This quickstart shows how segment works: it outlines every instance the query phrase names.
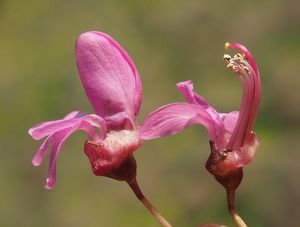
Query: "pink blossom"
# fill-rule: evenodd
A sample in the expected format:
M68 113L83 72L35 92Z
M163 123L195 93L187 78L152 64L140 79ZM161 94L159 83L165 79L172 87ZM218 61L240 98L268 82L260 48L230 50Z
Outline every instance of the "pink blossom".
M78 130L82 130L86 132L89 138L84 145L84 151L90 160L94 174L111 177L120 180L130 180L129 178L135 177L136 166L132 153L143 143L138 133L139 127L135 120L140 108L142 96L142 85L136 68L130 57L126 52L116 41L106 34L99 32L87 32L80 35L76 43L76 55L77 65L81 80L87 96L96 114L88 114L77 111L72 112L60 120L48 121L35 126L29 129L29 134L36 140L46 138L35 155L32 161L33 165L38 166L40 165L49 147L51 149L49 166L45 188L50 189L54 187L56 180L56 165L57 157L62 147L65 140L73 133Z
M224 60L228 63L227 68L238 76L241 82L243 90L243 95L240 110L227 113L220 113L213 107L202 97L193 91L193 83L190 81L181 82L176 85L178 89L186 99L186 102L179 102L163 106L153 112L146 118L141 126L140 131L141 138L145 140L171 135L182 131L189 126L196 124L204 125L208 132L209 142L211 146L211 153L205 167L228 190L235 190L242 178L242 167L251 162L259 145L256 136L252 130L256 117L259 105L261 94L261 86L259 72L254 59L250 53L243 45L236 43L231 44L227 43L225 47L239 50L242 54L236 54L233 58L225 53Z

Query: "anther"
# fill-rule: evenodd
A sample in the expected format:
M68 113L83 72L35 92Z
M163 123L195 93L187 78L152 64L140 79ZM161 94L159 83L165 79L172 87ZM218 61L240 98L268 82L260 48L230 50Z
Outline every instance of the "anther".
M242 54L238 53L235 55L234 56L234 60L240 61L244 60L244 56Z
M230 43L228 42L225 43L225 47L226 51L230 46Z
M230 63L231 58L232 59L230 55L228 54L224 54L223 59L228 63Z
M234 64L230 62L227 66L227 67L230 71L237 72L239 71L237 66Z

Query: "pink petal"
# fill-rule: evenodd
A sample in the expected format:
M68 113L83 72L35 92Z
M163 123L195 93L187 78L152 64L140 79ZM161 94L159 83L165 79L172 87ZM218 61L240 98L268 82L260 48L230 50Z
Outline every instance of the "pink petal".
M32 162L38 166L41 162L45 154L45 152L48 146L51 145L51 150L49 166L48 171L45 188L50 189L54 187L56 180L56 163L57 157L62 147L65 140L74 132L80 129L84 130L85 131L89 134L91 133L95 134L96 132L95 128L90 124L89 123L89 122L78 119L78 121L71 127L62 129L62 130L55 132L48 137L39 150L35 156ZM51 143L47 142L51 140Z
M53 142L51 150L50 159L49 163L48 172L46 180L45 188L47 189L51 189L55 186L56 180L56 163L57 157L61 149L64 142L72 133L78 129L77 127L72 127L74 128L67 128L58 132L53 135Z
M41 163L46 153L48 147L53 143L53 139L55 138L55 132L53 133L47 137L36 153L32 160L32 164L35 166L39 166ZM85 116L87 114L77 111L73 111L65 116L63 119L68 119ZM35 130L38 130L38 126L42 126L43 123L37 126L30 129L29 132L30 135L34 134Z
M39 149L35 155L32 161L33 165L37 166L40 165L46 153L48 147L51 146L51 150L49 167L47 179L47 182L45 186L48 189L53 187L55 183L56 173L56 162L57 156L65 140L74 132L78 130L84 130L88 134L90 139L96 142L104 139L107 131L105 121L100 117L96 115L85 115L79 112L72 112L66 116L63 120L52 121L43 123L29 130L30 135L36 139L40 139L46 136L48 136ZM99 137L96 128L100 128L100 135Z
M224 127L227 132L231 133L233 132L236 125L238 119L239 113L238 111L234 111L229 113L224 113L220 114L220 117L223 123Z
M136 124L135 121L132 121L125 112L122 112L118 113L109 117L106 117L105 120L107 124L110 128L112 130L134 129L136 128Z
M200 105L204 107L207 107L208 105L208 103L204 98L193 91L193 84L191 80L187 80L189 81L185 81L177 83L176 85L178 89L182 94L185 98L188 103L192 104L196 104Z
M181 132L183 130L187 127L194 124L201 124L207 128L210 140L215 140L216 135L215 132L215 126L213 120L210 115L206 112L204 108L198 105L183 103L174 103L162 107L153 112L147 117L143 123L140 128L140 134L141 138L147 140L161 137L170 135Z
M193 85L192 81L189 80L187 81L177 83L177 87L178 89L183 95L188 103L192 104L196 104L202 106L205 110L211 117L212 118L215 125L216 135L216 139L214 142L217 144L221 144L223 141L222 137L224 132L224 127L222 122L219 116L219 114L213 107L209 105L208 101L201 96L195 92L193 90Z
M40 165L42 161L45 156L46 152L48 148L51 144L53 141L55 133L50 136L48 136L38 150L34 156L32 160L32 164L35 166L39 166Z
M86 122L92 126L97 127L103 129L100 131L105 133L106 127L104 120L100 117L94 114L86 115L82 113L74 115L74 112L70 113L72 114L67 115L64 119L45 122L37 125L29 129L28 133L35 139L38 140L55 132L66 128L71 127L79 121L81 121ZM86 132L88 133L90 137L94 137L95 136L92 131L88 130L88 128L86 128Z
M141 102L142 90L141 82L138 73L134 64L130 57L120 45L108 35L100 32L87 32L80 35L76 44L76 53L77 65L81 80L87 95L96 113L100 116L104 118L123 112L133 121L139 110Z
M74 111L72 112L71 112L64 117L63 119L64 119L79 118L84 116L87 115L86 113L78 111Z

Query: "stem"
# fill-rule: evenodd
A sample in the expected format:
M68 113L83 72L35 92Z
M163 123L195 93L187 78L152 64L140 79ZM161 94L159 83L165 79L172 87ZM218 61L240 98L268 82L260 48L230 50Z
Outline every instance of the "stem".
M228 210L234 219L238 227L247 227L247 226L243 220L238 214L235 210L235 190L228 190L227 193L227 198Z
M135 178L133 181L129 182L127 181L128 184L136 196L149 211L154 217L158 220L162 227L172 227L172 225L161 215L151 203L144 195L141 190Z

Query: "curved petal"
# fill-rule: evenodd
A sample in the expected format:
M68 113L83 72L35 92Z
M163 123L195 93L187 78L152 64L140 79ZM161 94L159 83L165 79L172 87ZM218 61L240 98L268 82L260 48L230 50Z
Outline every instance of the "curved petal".
M37 125L29 129L28 133L36 140L38 140L53 133L72 126L78 123L78 121L87 123L94 127L101 128L101 134L106 133L106 124L104 120L100 117L94 114L86 115L84 115L84 113L77 112L75 115L76 112L69 113L64 119L45 122ZM86 127L86 132L88 133L91 138L93 138L96 136L93 131L91 131L87 128Z
M193 91L193 84L191 80L187 80L189 81L185 81L177 83L176 85L178 89L182 94L185 98L188 103L193 104L197 104L202 106L205 108L209 107L208 106L208 103L204 98Z
M139 111L141 102L142 90L141 82L138 73L134 64L130 57L126 52L116 41L106 34L99 32L87 32L80 35L76 43L76 53L77 65L81 80L88 98L97 114L104 118L123 112L133 120Z
M209 104L207 100L195 92L193 90L193 84L191 80L187 80L189 81L185 81L177 83L176 85L178 89L183 95L188 103L192 104L196 104L199 105L204 108L207 113L211 116L215 125L216 134L216 138L215 142L218 144L222 143L223 139L224 127L221 120L218 112L211 106Z
M64 129L51 135L51 139L53 142L52 146L51 147L50 161L49 162L48 170L45 187L47 189L52 189L54 186L56 182L56 160L60 150L65 140L70 136L72 132L74 132L71 128L68 128Z
M52 144L55 137L55 133L47 137L34 156L32 160L32 164L35 166L39 166L41 163L46 154L48 147Z
M162 107L153 112L147 117L143 123L140 128L140 134L141 138L147 140L157 138L174 134L179 133L187 127L194 124L201 124L207 128L210 140L215 140L215 126L213 120L210 115L206 112L204 108L198 105L183 103L174 103Z
M29 130L29 134L36 139L40 139L46 136L48 136L39 149L35 155L32 160L33 165L38 166L40 165L45 155L48 148L51 147L50 161L47 179L46 188L51 188L54 186L56 177L56 159L59 152L65 140L74 132L81 129L87 133L90 139L96 142L99 141L105 137L107 131L106 126L106 122L100 117L96 115L86 115L80 112L73 112L68 114L64 119L55 121L46 122L34 127ZM96 128L100 128L100 135L99 137Z
M88 121L86 121L81 118L82 119L75 119L78 120L74 122L74 124L69 127L58 130L49 135L40 148L34 157L32 161L32 163L36 166L40 165L46 153L47 148L51 145L51 150L50 159L47 177L45 188L50 189L54 187L56 179L56 160L59 153L65 140L74 132L80 129L84 130L86 132L90 135L96 135L96 131L94 126Z

